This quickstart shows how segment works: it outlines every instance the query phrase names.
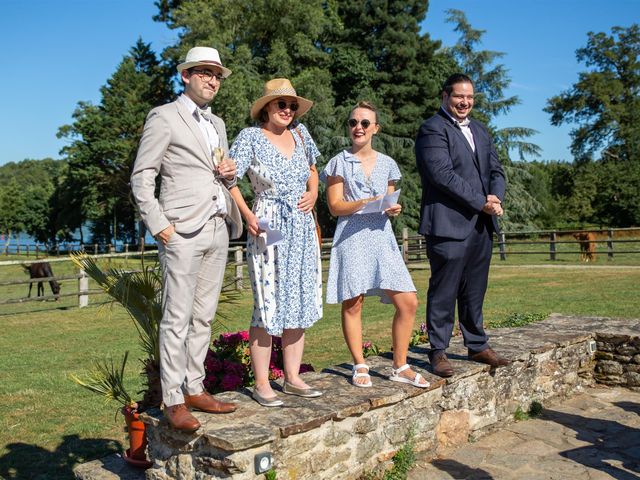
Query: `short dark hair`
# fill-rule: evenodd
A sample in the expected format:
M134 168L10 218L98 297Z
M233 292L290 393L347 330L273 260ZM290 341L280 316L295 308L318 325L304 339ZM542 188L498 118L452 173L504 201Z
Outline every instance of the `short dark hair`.
M473 87L473 82L470 77L464 74L460 73L456 73L449 76L445 81L442 86L441 93L445 93L450 96L454 85L460 83L470 83Z

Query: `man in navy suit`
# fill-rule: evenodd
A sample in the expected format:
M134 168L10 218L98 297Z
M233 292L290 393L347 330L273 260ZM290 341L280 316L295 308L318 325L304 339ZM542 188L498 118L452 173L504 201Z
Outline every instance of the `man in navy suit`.
M487 285L492 249L492 235L499 230L496 218L504 213L501 204L506 188L505 176L491 138L485 126L469 117L474 103L474 89L472 80L464 74L454 74L445 81L442 90L442 103L438 113L423 123L418 133L415 147L417 164L422 183L421 218L419 232L425 236L431 271L428 291L427 314L427 330L432 349L428 355L434 373L442 377L452 376L454 372L445 352L449 344L455 322L455 306L457 300L459 321L469 359L496 367L511 363L489 348L487 335L484 330L482 308Z

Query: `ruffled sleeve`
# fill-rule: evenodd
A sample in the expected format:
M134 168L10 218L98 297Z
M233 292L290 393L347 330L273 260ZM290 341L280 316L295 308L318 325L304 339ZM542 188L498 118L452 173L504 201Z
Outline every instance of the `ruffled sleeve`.
M395 182L401 179L402 175L399 168L394 160L390 157L385 155L385 160L389 163L388 174L388 181L392 181Z
M328 181L328 177L340 177L344 180L346 175L345 171L344 152L340 152L340 153L333 157L329 161L320 175L320 180L327 184Z
M305 155L310 165L316 164L316 160L321 154L316 145L313 139L304 124L300 123L296 127L302 137L305 150ZM299 140L296 138L296 142Z
M237 169L237 177L242 178L250 166L254 156L254 146L252 128L246 128L241 130L233 143L229 152L229 157L235 161Z

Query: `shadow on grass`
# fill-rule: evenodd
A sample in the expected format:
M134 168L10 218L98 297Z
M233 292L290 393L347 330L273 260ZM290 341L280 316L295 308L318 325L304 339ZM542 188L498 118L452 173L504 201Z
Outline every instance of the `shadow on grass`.
M54 452L37 445L22 443L12 443L5 446L7 453L0 457L0 478L5 479L28 480L43 479L75 479L73 468L79 464L87 461L123 451L121 443L117 441L108 439L80 439L77 434L65 436Z

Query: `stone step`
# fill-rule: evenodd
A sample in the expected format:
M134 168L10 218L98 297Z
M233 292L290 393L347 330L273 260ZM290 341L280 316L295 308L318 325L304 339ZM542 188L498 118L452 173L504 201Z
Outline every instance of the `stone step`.
M391 354L368 358L373 388L358 388L350 384L351 364L343 364L303 376L306 382L325 393L317 399L308 399L277 393L285 403L283 407L263 408L250 398L249 392L227 392L216 397L239 404L233 414L217 415L193 412L203 426L193 434L186 434L170 428L160 411L148 411L142 417L148 428L149 454L154 466L146 472L146 479L192 478L205 479L227 478L242 479L256 478L255 460L263 455L270 455L278 479L352 479L385 465L412 434L416 450L434 455L441 449L464 443L512 421L516 408L527 410L531 402L569 395L584 386L594 384L595 352L591 345L597 334L630 344L640 335L639 320L570 317L554 314L545 321L519 328L490 330L492 348L514 361L509 367L491 370L488 366L466 360L466 351L459 337L453 339L448 355L455 370L455 376L445 380L430 374L426 346L411 348L409 363L431 383L429 388L421 389L387 380L391 366ZM123 477L84 477L78 478L104 480ZM611 350L610 344L599 342L602 351Z

